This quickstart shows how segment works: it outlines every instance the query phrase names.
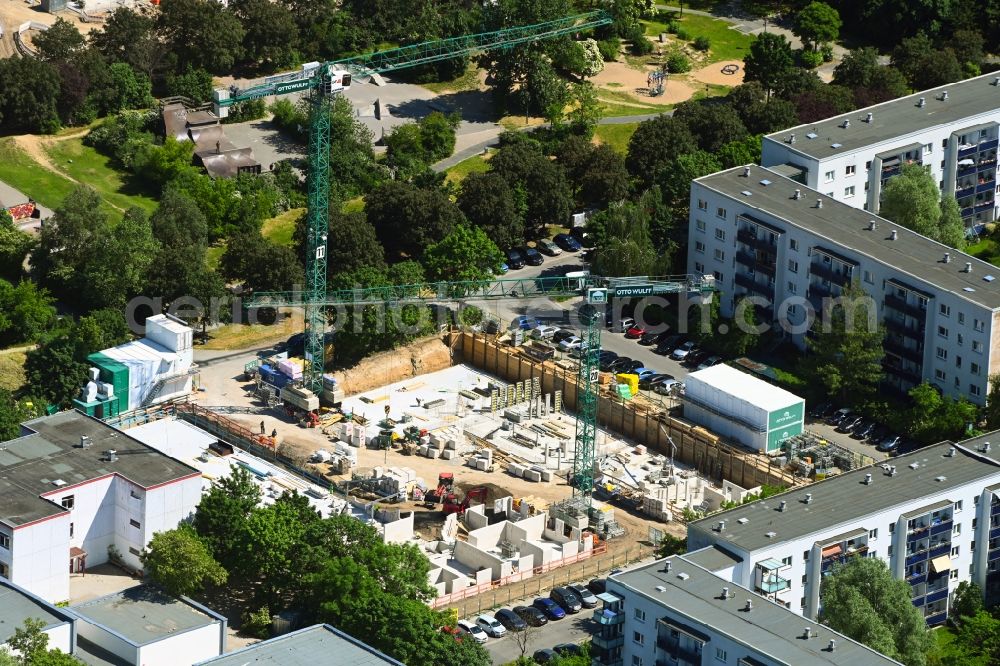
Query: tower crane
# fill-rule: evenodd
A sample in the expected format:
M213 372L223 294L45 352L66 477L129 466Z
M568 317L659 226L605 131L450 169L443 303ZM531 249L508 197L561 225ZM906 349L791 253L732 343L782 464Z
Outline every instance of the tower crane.
M315 176L308 179L308 197L305 289L297 292L255 293L251 307L306 307L304 385L317 393L321 392L324 355L325 310L331 306L396 305L472 300L529 299L544 296L585 296L588 307L580 312L584 327L577 400L577 423L572 481L575 493L590 500L593 487L594 447L597 423L600 334L605 306L611 298L670 293L687 293L710 299L714 286L711 276L677 276L626 278L578 277L541 277L381 286L328 292L326 288L329 193L330 118L327 110L330 98L349 89L353 78L383 73L494 49L501 49L610 24L611 16L603 11L594 11L551 21L412 45L325 63L306 63L299 71L273 76L245 88L233 87L213 91L213 108L219 117L227 117L229 107L240 102L264 97L306 92L312 105L308 150L310 168Z

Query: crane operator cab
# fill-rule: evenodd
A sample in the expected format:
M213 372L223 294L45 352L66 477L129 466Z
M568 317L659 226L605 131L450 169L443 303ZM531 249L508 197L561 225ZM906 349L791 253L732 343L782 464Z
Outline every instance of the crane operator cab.
M323 75L323 90L326 95L332 95L344 92L350 89L352 76L351 73L345 70L331 70Z

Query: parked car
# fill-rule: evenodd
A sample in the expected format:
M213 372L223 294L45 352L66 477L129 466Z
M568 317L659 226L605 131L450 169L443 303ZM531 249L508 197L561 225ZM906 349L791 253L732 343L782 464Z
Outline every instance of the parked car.
M584 344L583 340L576 336L564 340L559 343L559 348L566 353L576 349L580 349Z
M544 613L547 618L551 620L556 620L563 619L566 615L566 611L562 608L556 602L549 598L539 597L533 601L532 606L536 609Z
M505 263L507 264L510 270L515 270L523 268L525 265L525 259L517 249L511 249L506 252L507 259Z
M892 453L898 451L899 448L902 441L901 437L897 435L889 435L878 444L876 448L880 451L888 453Z
M574 332L568 329L559 329L552 335L552 341L557 344L562 341L570 338L575 336Z
M621 357L612 363L609 371L616 374L627 373L625 374L632 373L643 365L641 361L635 360L625 357Z
M598 600L590 589L581 585L571 585L567 587L574 592L579 597L584 608L594 608L597 606Z
M562 643L554 646L553 649L558 656L574 656L582 653L582 649L580 645L573 643Z
M538 609L532 606L517 606L512 610L516 613L530 626L537 627L543 626L548 623L548 619L545 613Z
M709 357L709 352L702 350L697 350L690 352L683 362L687 367L695 368L702 363L701 362Z
M662 383L662 382L675 379L671 374L659 373L640 378L640 389L653 390L657 384Z
M689 354L697 349L697 344L693 341L686 341L673 351L670 356L671 359L679 361L683 361Z
M554 243L567 252L576 252L583 248L582 247L578 240L569 234L564 233L560 233L555 235L553 239Z
M834 403L828 402L821 402L814 406L809 412L809 416L816 419L825 418L835 409Z
M637 324L632 326L625 331L625 337L628 339L640 339L646 333L646 329L642 326Z
M525 247L521 247L516 250L523 256L526 264L532 266L538 266L542 265L544 259L540 252L533 248Z
M558 654L552 649L547 648L543 648L535 651L532 656L533 661L538 664L546 664L551 662L557 658Z
M661 395L672 395L684 385L676 379L670 379L655 384L653 387L654 392Z
M868 434L867 438L869 443L876 445L891 434L890 430L887 426L881 425L877 425L875 429Z
M864 440L870 437L871 433L875 431L878 427L878 424L872 420L867 420L856 426L851 433L851 438L859 440Z
M488 639L486 632L477 624L466 620L462 620L457 623L457 627L460 632L469 634L480 644L485 643Z
M614 333L615 332L624 333L637 324L631 316L623 316L617 322L612 318L608 318L608 325Z
M519 316L511 321L510 325L510 329L513 330L519 329L525 331L530 331L538 327L538 322L534 317L526 316Z
M578 596L573 591L566 587L557 587L550 591L550 599L560 606L566 613L573 614L578 613L582 608L582 603Z
M532 330L531 334L535 339L544 340L553 339L554 335L559 331L558 327L547 325L540 325Z
M497 273L499 275L503 275L509 272L509 267L506 262L502 262L499 267Z
M641 383L645 377L646 378L658 374L655 370L645 367L641 367L632 372L637 375Z
M587 587L594 595L605 593L606 591L606 578L598 578L588 581Z
M536 241L536 249L543 254L550 256L556 256L562 254L562 249L551 240L547 239L543 239Z
M864 422L864 418L861 416L852 414L847 416L839 422L836 428L836 432L846 433L850 433Z
M722 357L713 355L705 359L697 366L697 370L702 370L719 364L723 361Z
M494 637L500 637L506 634L507 630L494 616L488 614L484 614L476 617L476 624L488 635Z
M660 343L653 349L653 353L662 356L669 356L679 345L679 339L670 338Z
M852 414L852 410L849 408L840 408L826 418L826 424L833 426L837 426L843 420L851 414Z
M527 622L517 613L511 609L502 608L495 613L496 620L508 631L521 631L527 628Z

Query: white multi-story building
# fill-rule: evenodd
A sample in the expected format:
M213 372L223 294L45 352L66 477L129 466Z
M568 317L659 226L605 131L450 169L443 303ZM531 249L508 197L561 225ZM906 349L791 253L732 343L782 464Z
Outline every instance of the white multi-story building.
M892 100L810 124L802 125L768 135L763 139L761 164L796 179L814 190L858 208L878 213L883 188L887 180L898 174L903 164L919 164L928 169L944 195L957 197L966 228L979 228L996 218L996 193L997 151L1000 122L1000 76L989 74Z
M873 298L877 318L886 328L884 364L887 384L903 392L925 380L952 396L963 396L980 405L985 402L990 375L1000 370L1000 285L998 268L873 215L810 190L777 172L754 165L720 172L692 181L691 192L688 261L689 273L713 275L721 294L720 313L731 317L742 296L756 297L758 321L773 325L801 347L817 313L821 313L825 297L837 297L845 286L856 283Z
M594 618L601 628L591 641L595 665L612 666L899 666L897 662L824 626L804 620L785 608L713 573L705 565L718 558L712 552L668 558L609 578L606 592L600 595L605 607L594 611Z
M886 562L894 576L911 584L913 601L931 626L942 624L948 617L950 597L961 581L974 581L983 587L988 605L1000 600L1000 431L956 444L945 442L904 455L879 466L860 469L705 518L688 526L688 558L699 561L723 578L750 589L806 617L815 618L819 610L821 582L835 564L853 557L878 557ZM990 446L991 436L998 445Z
M172 529L193 514L201 496L201 475L198 471L143 444L96 419L72 410L26 422L22 427L22 437L0 444L0 575L50 602L68 600L70 574L84 571L86 565L107 562L111 550L127 566L141 570L140 554L155 532Z

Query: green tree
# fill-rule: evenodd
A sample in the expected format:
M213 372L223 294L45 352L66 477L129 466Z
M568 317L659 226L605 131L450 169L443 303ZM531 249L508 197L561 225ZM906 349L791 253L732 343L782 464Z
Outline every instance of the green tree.
M205 103L211 100L214 87L212 75L204 69L190 67L183 73L168 73L166 77L166 85L167 91L170 95L187 97L197 104Z
M756 36L750 47L744 62L744 81L758 81L767 92L769 97L776 89L780 80L794 67L794 61L791 46L783 35L765 32Z
M429 280L461 281L485 280L498 273L503 259L503 255L492 240L487 236L481 228L460 224L439 242L429 246L424 254L424 262Z
M954 438L964 438L977 419L977 407L963 398L955 399L942 395L939 387L924 382L909 391L911 406L907 413L908 417L905 422L908 434L925 444Z
M681 155L693 152L698 149L697 141L687 124L669 116L661 115L654 119L641 122L629 142L626 160L626 168L643 188L652 185L656 174L666 165Z
M40 58L50 62L68 60L84 48L85 40L76 27L64 18L60 17L47 29L34 35L32 42Z
M724 169L750 164L756 164L760 162L761 156L761 135L749 135L743 139L729 142L723 145L715 154ZM783 103L783 100L772 100L772 104Z
M32 281L22 280L15 286L8 282L0 280L0 323L0 341L7 344L38 340L45 331L50 328L56 318L54 300L45 289L39 287Z
M146 287L148 270L161 246L153 236L152 226L142 209L134 207L126 211L121 221L114 227L114 231L95 238L93 245L94 252L80 269L81 277L87 288L81 295L83 303L92 308L110 307L123 308L128 300L140 294Z
M817 51L821 45L838 40L842 22L838 11L824 2L813 1L797 12L792 32L805 43L811 46L813 51Z
M181 71L188 66L199 67L220 75L228 74L241 55L245 31L238 18L224 6L212 0L162 0L158 16L156 32L168 46L172 55L176 57L178 67Z
M0 278L10 281L15 281L24 274L24 263L29 253L34 246L34 239L29 235L16 227L10 214L5 210L0 210Z
M394 172L396 178L400 180L412 180L414 176L427 169L427 155L422 143L421 129L415 124L405 124L396 127L385 137L386 153L386 163Z
M1000 429L1000 372L989 376L989 390L983 414L983 417L986 423L986 429L990 431Z
M500 175L514 191L524 193L526 230L531 231L540 230L545 224L562 224L568 221L572 202L572 194L570 184L562 167L545 156L537 144L529 141L518 141L503 145L490 160L490 172Z
M903 74L913 89L926 89L939 86L963 78L962 68L954 52L949 48L938 48L926 34L920 33L915 36L904 39L893 49L891 64Z
M260 489L253 481L250 473L240 467L234 467L230 475L216 480L209 491L202 498L194 517L193 526L195 530L209 548L214 557L227 571L237 569L243 556L242 549L243 526L257 506L261 498Z
M298 56L295 49L298 39L298 27L291 12L280 3L275 3L268 0L235 0L229 3L229 9L239 20L245 32L242 45L242 52L251 69L268 72L291 68Z
M114 308L104 308L93 311L82 317L75 323L67 334L75 349L74 357L83 362L91 353L119 345L131 339L132 335L125 318L123 309Z
M984 609L983 589L976 583L971 581L961 581L955 591L950 610L950 615L956 623L961 624L964 618L974 617L978 613Z
M8 441L20 436L20 424L31 419L42 415L42 409L43 405L37 404L29 398L19 400L15 398L11 392L0 388L0 439Z
M948 666L963 666L976 663L995 664L1000 660L1000 620L986 610L981 609L970 616L963 616L955 643L958 648L957 654L952 654L952 660L947 662Z
M878 325L876 304L859 285L851 285L843 290L840 296L824 303L823 311L815 314L822 320L817 329L817 334L806 341L810 353L804 360L806 373L831 396L851 404L862 404L875 394L883 376L882 366L884 329Z
M962 220L959 206L957 201L953 196L941 196L939 204L940 216L938 221L937 240L950 247L960 250L964 249L966 242L965 226Z
M500 248L511 248L524 242L524 202L501 175L494 173L471 173L461 182L461 189L457 198L457 204L470 223L483 230L490 239Z
M741 139L747 135L747 130L735 109L727 104L692 102L684 102L676 108L674 117L687 125L697 141L700 149L710 152L714 152L727 142Z
M97 102L101 110L105 113L118 113L126 109L144 109L154 105L154 100L151 93L152 86L149 79L145 74L137 73L127 63L113 63L108 67L109 80L108 84L102 91Z
M15 628L14 635L5 643L8 647L17 652L19 656L14 657L4 650L0 650L0 654L5 655L4 659L10 658L8 664L23 666L72 666L80 663L72 656L62 652L58 649L48 649L49 636L44 632L45 622L38 618L27 618L21 627ZM0 659L0 664L5 663Z
M461 120L461 115L456 112L445 114L438 111L433 111L418 122L420 133L420 141L427 157L427 161L432 163L450 157L454 151L456 139L456 132Z
M331 200L347 200L359 195L368 193L379 183L387 178L387 169L376 161L373 149L372 132L356 117L351 102L343 95L336 97L330 107L331 135L330 166Z
M942 200L933 176L919 165L904 165L899 175L890 179L884 188L880 214L902 226L961 250L964 245L964 226L961 220L957 204L951 196Z
M665 533L657 546L656 551L654 556L658 559L669 557L687 552L687 540L670 534Z
M17 91L17 94L0 95L0 120L6 132L54 133L60 126L58 108L61 84L58 72L53 64L35 58L13 57L0 60L0 90Z
M82 185L77 187L66 197L40 232L38 246L31 258L33 274L38 275L41 282L58 295L78 294L84 289L81 280L83 270L88 263L97 258L94 251L101 239L110 232L111 226L108 216L102 209L100 197L94 189Z
M833 573L824 579L821 590L822 602L819 620L837 631L909 666L924 666L931 641L921 612L910 602L911 590L909 584L893 577L884 560L876 558L853 557L845 564L836 566Z
M665 165L657 175L657 180L661 185L665 202L672 207L685 209L689 206L690 192L690 185L692 180L721 170L722 165L712 153L701 150L696 151L680 156Z
M123 6L114 10L105 20L102 29L91 32L89 36L90 42L109 62L125 62L148 77L158 68L168 51L168 45L160 40L154 15Z
M194 143L190 141L178 141L173 137L167 136L162 145L145 144L138 152L135 159L135 168L136 174L154 184L164 186L179 175L187 171L193 171L192 160L194 149Z
M456 226L464 222L464 217L456 205L441 190L426 190L411 184L392 181L380 185L366 199L366 213L368 221L373 225L382 245L390 257L419 258L428 246L441 240Z
M220 261L220 272L228 281L242 282L245 287L255 291L276 291L289 290L303 282L303 273L302 262L291 248L279 245L261 236L259 232L255 233L245 232L230 238Z
M595 87L589 82L581 82L572 86L570 94L572 108L566 115L566 120L569 125L569 130L576 135L591 139L602 115L601 105Z
M211 552L192 527L182 523L177 529L155 533L141 556L145 572L149 579L170 594L187 596L201 591L206 584L221 585L225 583L228 577L226 570L213 558Z
M798 121L794 106L787 100L772 98L768 99L767 92L759 82L751 81L735 87L730 91L726 98L727 103L737 112L746 129L751 135L768 133L795 125Z
M347 213L332 208L329 215L328 237L337 241L328 245L328 269L331 274L353 271L364 266L371 266L381 270L385 269L385 252L379 240L374 227L367 221L365 214L360 212ZM296 222L296 233L293 240L297 249L297 256L304 256L304 248L306 215L304 213Z
M658 274L657 269L664 261L653 245L650 235L648 211L633 202L623 202L618 204L612 204L606 211L601 211L592 217L588 224L588 228L594 239L594 248L591 254L591 265L597 274L614 276L653 275Z

